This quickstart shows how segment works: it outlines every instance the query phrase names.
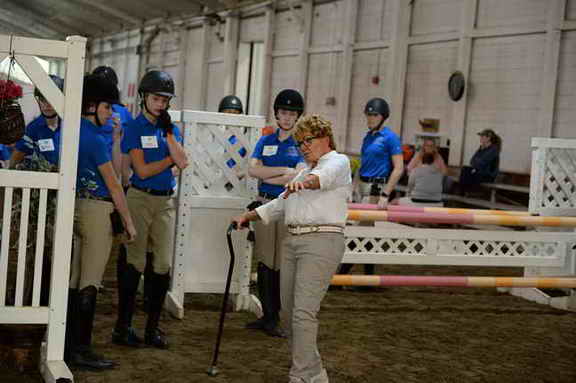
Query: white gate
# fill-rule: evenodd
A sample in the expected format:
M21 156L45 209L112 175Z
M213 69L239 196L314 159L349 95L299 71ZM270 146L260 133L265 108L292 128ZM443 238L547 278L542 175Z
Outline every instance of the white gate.
M59 173L48 173L25 171L0 170L0 186L4 192L2 236L0 255L0 324L47 324L46 340L42 350L41 371L45 381L51 383L63 378L73 380L72 376L63 359L67 298L71 248L78 146L84 65L84 58L86 39L78 36L68 37L65 42L0 35L0 62L7 57L13 57L63 119L61 142L60 164ZM40 300L43 260L47 255L44 251L46 228L46 211L48 196L50 190L57 191L56 212L54 231L54 245L52 249L52 270L48 306L40 306ZM56 57L66 62L66 77L64 94L57 88L33 56ZM21 196L17 249L10 249L11 221L14 201ZM24 297L26 270L27 249L33 249L33 278L30 304ZM6 302L8 271L14 271L16 276L13 302ZM38 209L38 220L31 225L37 225L36 233L29 232L29 216L32 209ZM38 205L31 203L31 193L39 193ZM17 262L9 262L9 258L15 258Z
M264 117L192 111L185 110L181 112L171 112L173 121L181 121L184 127L184 146L191 166L183 171L178 188L178 216L172 285L167 300L167 308L179 318L183 317L184 294L188 292L205 293L222 293L224 289L229 258L225 235L232 216L241 213L254 198L257 191L257 182L246 174L250 156L265 124ZM258 301L249 294L252 249L250 242L246 240L246 231L233 233L236 257L235 269L230 292L237 294L236 309L258 311Z

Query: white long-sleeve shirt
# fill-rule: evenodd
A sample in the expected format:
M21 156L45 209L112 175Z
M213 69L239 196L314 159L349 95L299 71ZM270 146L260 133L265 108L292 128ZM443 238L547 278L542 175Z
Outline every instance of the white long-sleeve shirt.
M322 156L314 168L306 167L292 181L303 181L308 174L319 176L320 188L315 190L303 190L292 194L285 200L283 192L279 197L256 209L257 213L265 224L284 218L286 225L336 225L345 226L347 214L347 200L352 183L350 165L348 157L335 151L331 151Z

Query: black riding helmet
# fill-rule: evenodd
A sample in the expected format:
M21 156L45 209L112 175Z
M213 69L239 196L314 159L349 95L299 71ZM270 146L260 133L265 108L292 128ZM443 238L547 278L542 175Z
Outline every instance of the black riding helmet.
M383 121L387 120L390 114L389 104L383 99L381 98L373 98L368 101L365 107L364 112L366 114L379 114L383 116Z
M63 91L64 87L64 80L60 77L59 76L50 74L49 76L57 87L62 91ZM43 96L39 89L36 87L34 90L34 96L37 97L43 97Z
M243 106L241 100L236 96L232 95L228 95L221 100L218 107L218 112L222 112L225 110L234 110L239 111L240 114L244 113L243 112Z
M60 77L56 75L49 75L49 76L57 87L62 91L64 90L64 80ZM34 97L36 98L40 98L45 99L45 98L37 87L35 87L34 92ZM45 114L42 110L40 112L45 118L50 119L56 117L57 113L52 114L54 115L49 115Z
M302 96L298 91L291 89L284 89L276 96L273 107L275 116L276 116L279 109L295 111L298 112L298 117L302 116L304 109L304 100Z
M96 104L96 110L101 102L105 102L111 104L120 104L118 87L116 85L100 75L89 74L84 77L82 104L82 114L88 116L92 115L96 116L96 122L98 126L102 126L104 124L99 120L96 112L88 112L88 108L92 103Z
M143 99L146 93L152 93L163 96L170 97L174 97L175 93L175 87L174 82L172 78L167 72L154 70L146 73L142 78L139 85L138 92Z
M105 78L112 83L117 86L118 84L118 78L116 73L113 68L112 68L108 66L99 66L93 70L92 74L101 76Z

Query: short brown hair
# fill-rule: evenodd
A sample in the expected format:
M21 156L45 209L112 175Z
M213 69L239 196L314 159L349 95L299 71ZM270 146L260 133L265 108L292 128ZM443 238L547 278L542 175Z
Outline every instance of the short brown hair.
M336 147L332 131L332 123L318 115L311 115L300 118L296 124L296 129L294 133L294 138L298 141L302 141L307 136L311 136L319 138L324 137L329 137L330 147L332 150L336 150Z

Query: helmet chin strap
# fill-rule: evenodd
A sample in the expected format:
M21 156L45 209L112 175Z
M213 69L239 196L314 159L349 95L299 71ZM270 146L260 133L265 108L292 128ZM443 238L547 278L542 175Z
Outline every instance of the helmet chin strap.
M373 128L369 128L369 130L372 134L373 133L380 130L385 121L384 120L383 118L382 120L377 126Z
M49 115L45 113L42 110L41 112L42 116L46 118L47 119L52 119L56 117L57 115L57 113L55 112L51 115Z
M84 115L89 116L94 116L95 122L98 127L104 126L103 125L98 116L96 111L94 112L88 112L88 111L84 113ZM97 110L101 102L100 101L96 103L95 111L96 110Z
M144 94L142 98L141 108L143 104L143 106L146 112L151 115L158 119L159 115L156 115L150 111L147 105L146 98L146 94ZM170 107L170 100L166 108L166 112Z

